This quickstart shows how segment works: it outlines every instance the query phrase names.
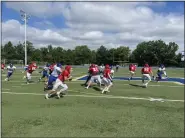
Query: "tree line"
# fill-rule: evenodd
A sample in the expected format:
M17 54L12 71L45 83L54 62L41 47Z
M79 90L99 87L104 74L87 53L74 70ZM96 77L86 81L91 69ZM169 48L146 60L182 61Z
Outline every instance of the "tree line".
M51 63L56 62L60 62L64 64L78 65L82 65L91 63L102 64L109 64L116 65L114 64L132 63L136 63L140 66L146 62L150 65L157 66L160 64L164 64L167 66L182 66L181 57L181 53L176 54L179 48L179 47L175 42L171 42L168 44L161 40L154 41L146 41L139 43L136 47L132 52L128 46L122 46L115 48L107 49L106 46L100 46L97 50L93 50L89 49L87 45L83 45L77 46L73 49L64 49L60 46L56 47L49 45L44 47L38 48L31 43L32 42L27 41L27 50L28 62L34 61L39 62L47 62ZM1 59L12 60L24 60L24 43L20 43L14 46L11 41L1 46Z

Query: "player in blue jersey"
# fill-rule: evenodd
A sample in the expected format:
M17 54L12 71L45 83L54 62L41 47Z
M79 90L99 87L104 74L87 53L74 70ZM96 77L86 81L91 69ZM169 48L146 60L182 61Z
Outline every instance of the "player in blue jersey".
M39 73L42 73L42 75L39 79L38 81L40 82L44 77L45 79L46 77L45 82L47 82L49 77L48 70L49 72L49 66L50 66L47 62L46 66L44 66L43 70Z
M13 66L14 65L10 63L9 67L8 65L7 68L7 72L8 70L7 75L7 79L6 77L5 81L9 81L9 79L12 75L16 68L17 67Z
M156 80L157 82L162 79L162 75L164 74L166 78L168 78L165 67L162 63L159 67L158 72L157 70L157 75Z
M58 64L54 65L54 68L50 76L49 77L48 81L44 89L45 90L49 90L53 88L53 84L56 80L58 76L58 74L59 76L62 71L62 65L60 63L56 63Z

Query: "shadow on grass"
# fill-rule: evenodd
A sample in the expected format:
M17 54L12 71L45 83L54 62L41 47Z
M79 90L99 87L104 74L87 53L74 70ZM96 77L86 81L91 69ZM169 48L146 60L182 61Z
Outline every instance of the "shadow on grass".
M98 87L94 86L92 88L97 91L101 91L102 90Z
M146 88L144 86L136 84L128 84L135 87L137 87Z

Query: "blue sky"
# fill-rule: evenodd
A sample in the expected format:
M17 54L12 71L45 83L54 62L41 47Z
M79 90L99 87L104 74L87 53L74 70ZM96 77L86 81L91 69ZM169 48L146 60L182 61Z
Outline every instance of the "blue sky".
M165 2L166 6L160 6L152 5L148 7L151 7L155 12L160 13L162 13L167 14L172 12L173 13L184 14L184 8L183 6L184 2ZM9 2L2 2L2 21L6 21L10 19L15 19L21 21L20 16L20 12L11 8L8 8L5 4ZM63 15L62 14L58 16L55 16L49 19L54 25L55 27L60 28L65 28L68 26L65 23L65 19ZM36 27L36 23L44 20L43 18L39 18L34 16L32 16L30 22L29 20L29 25L32 26ZM43 29L44 26L38 26Z
M113 2L115 3L107 2L100 3L96 2L2 2L2 20L4 27L14 25L20 26L20 31L13 27L17 31L19 32L21 36L17 38L13 36L9 37L8 31L4 29L4 33L3 42L5 42L9 39L16 42L15 40L20 39L21 42L23 38L22 33L23 29L21 29L23 22L20 17L20 9L22 8L32 15L31 16L28 25L30 36L28 36L32 41L40 46L49 44L58 45L63 45L64 47L68 47L72 45L88 44L92 48L103 44L108 46L106 47L111 47L119 45L127 45L133 48L138 44L136 43L143 41L153 39L164 39L165 42L169 42L169 40L176 41L179 45L183 45L181 39L173 37L172 35L167 36L169 32L178 31L180 36L185 33L179 31L181 26L183 30L182 22L184 25L184 19L182 18L184 14L184 2L144 2L146 3L140 2L136 3L130 2ZM144 31L141 33L138 26L137 28L138 23L142 24L141 28L147 28L148 31ZM41 36L33 38L34 30ZM138 38L133 40L133 36L134 37ZM54 35L57 38L53 38ZM112 38L114 35L115 39ZM181 22L180 24L177 22ZM169 26L169 28L165 26Z

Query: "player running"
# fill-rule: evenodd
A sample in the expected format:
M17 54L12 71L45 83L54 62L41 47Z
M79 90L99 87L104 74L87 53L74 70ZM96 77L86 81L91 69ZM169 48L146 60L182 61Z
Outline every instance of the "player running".
M45 84L48 80L49 76L48 72L49 70L49 66L51 66L47 63L44 67L42 71L39 73L42 73L42 76L43 77L39 78L38 82L40 82L44 77L45 79Z
M103 74L105 67L103 64L99 67L99 71L101 79L103 79Z
M117 73L119 69L119 65L117 63L116 67L116 71Z
M132 80L132 77L135 75L136 67L134 64L130 64L129 68L130 76L128 80L130 80L128 81Z
M44 90L44 91L47 90L51 90L53 88L53 84L56 80L62 71L62 65L60 63L56 63L58 64L54 65L53 70L50 76L49 77L48 82L47 82L45 87Z
M24 71L21 72L23 73L27 72L27 70L29 65L25 65L27 66L24 66ZM25 76L22 78L25 79L27 77Z
M97 80L100 86L100 90L101 88L101 80L98 67L94 64L93 63L89 71L90 73L91 74L92 74L91 78L88 83L88 86L84 88L88 89L93 82L97 82L95 81Z
M31 76L33 72L37 69L36 63L34 62L32 62L28 67L26 72L26 76L27 82L25 83L29 84L31 81Z
M158 72L157 70L157 75L156 80L157 82L162 79L162 75L164 74L166 78L168 78L165 67L162 63L159 67Z
M150 73L153 77L154 78L152 70L151 66L150 68L148 64L145 64L143 68L141 69L142 79L143 87L144 85L145 89L151 80L151 78ZM144 82L145 78L149 79L148 80L145 84Z
M92 76L91 72L90 71L91 66L92 68L92 63L89 67L88 72L88 76L85 83L83 85L87 86L87 84L91 78Z
M103 77L102 82L103 82L105 86L103 90L102 89L102 94L105 92L110 92L109 89L113 84L112 83L112 79L110 75L111 71L109 65L106 65L105 68L103 75Z
M54 94L56 94L58 99L59 97L60 99L60 94L64 95L67 93L65 93L68 88L68 87L64 82L68 80L71 80L72 78L71 74L72 70L72 67L69 65L68 64L65 68L64 72L63 70L62 73L57 77L59 78L57 78L52 90L51 90L47 92L49 93L45 94L45 98L48 99L49 99L50 96ZM57 91L58 87L59 89L61 90Z
M7 73L7 79L6 77L5 81L9 81L9 79L13 74L14 70L15 72L16 67L14 66L12 66L14 65L10 63L9 67L8 65L7 68L8 72Z
M49 75L51 75L52 71L53 73L54 67L56 64L54 63L50 65L49 68Z

